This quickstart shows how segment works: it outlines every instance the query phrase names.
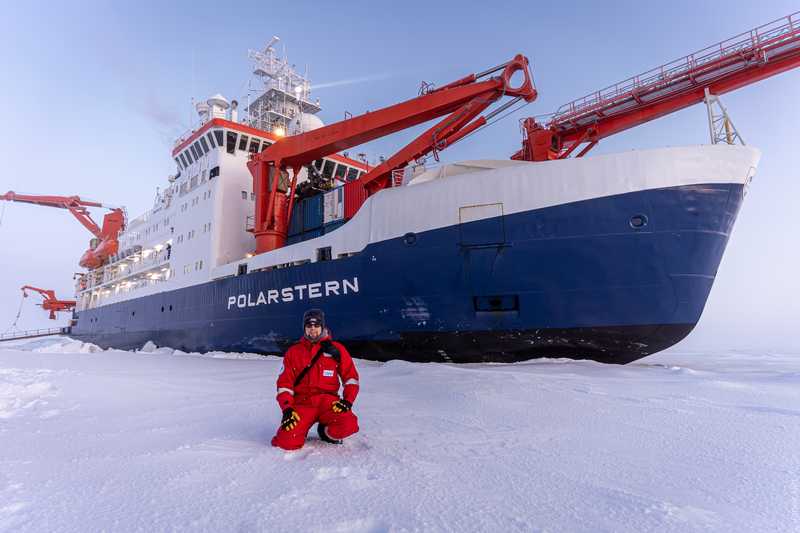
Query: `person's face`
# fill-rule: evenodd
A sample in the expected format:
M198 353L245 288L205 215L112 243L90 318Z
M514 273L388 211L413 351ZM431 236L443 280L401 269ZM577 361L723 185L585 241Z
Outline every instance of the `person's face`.
M322 326L317 323L313 322L305 325L305 336L311 339L316 339L320 337L322 333Z

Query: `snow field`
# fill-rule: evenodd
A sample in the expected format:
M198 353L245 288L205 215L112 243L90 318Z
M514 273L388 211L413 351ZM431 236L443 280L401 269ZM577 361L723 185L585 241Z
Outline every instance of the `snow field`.
M800 354L721 352L711 354L667 352L624 367L587 362L542 359L513 365L463 365L357 362L363 388L355 407L362 431L338 447L319 442L313 429L305 449L288 453L268 446L281 415L273 397L281 358L239 354L187 354L149 345L141 352L105 351L64 338L0 344L0 531L677 531L800 531Z

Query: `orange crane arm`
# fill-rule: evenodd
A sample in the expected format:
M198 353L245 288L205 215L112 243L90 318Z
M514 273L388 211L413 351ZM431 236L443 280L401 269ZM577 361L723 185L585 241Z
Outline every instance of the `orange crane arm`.
M97 268L118 250L118 233L124 229L125 223L125 216L122 208L109 206L95 201L83 199L78 196L63 196L19 194L10 191L0 196L0 200L24 203L64 209L68 210L77 220L99 240L96 246L91 247L82 257L79 264L86 268ZM112 211L104 216L102 228L95 222L88 211L88 207L99 207L108 209Z
M75 307L76 303L74 300L60 300L55 296L55 292L52 290L43 289L28 285L26 285L21 288L24 297L28 296L27 290L36 292L43 298L43 302L40 304L43 309L50 312L49 318L53 320L56 319L56 312L67 311L71 310Z
M447 115L444 119L386 161L361 177L359 181L370 195L389 185L391 171L404 166L414 159L451 145L485 123L488 117L475 118L491 104L504 96L533 101L537 94L532 82L526 57L518 54L510 61L480 73L472 74L437 89L428 91L415 98L304 133L279 140L254 157L248 164L253 179L256 204L254 231L256 238L256 254L284 246L288 219L291 214L293 195L285 206L285 193L277 191L280 180L272 178L290 168L293 172L292 192L301 167L320 158L423 123ZM512 77L521 71L522 79L518 86L513 83ZM499 76L489 77L499 71Z
M523 120L524 139L521 148L511 159L534 161L567 158L581 143L588 143L577 156L583 156L601 139L704 101L706 88L714 95L726 93L800 66L800 13L799 11L679 59L590 94L560 107L545 125L539 124L533 117Z
M101 238L101 229L94 221L86 208L89 207L105 207L101 203L82 199L78 196L68 196L34 195L20 194L10 191L0 196L0 200L32 204L69 210L78 221L96 237Z

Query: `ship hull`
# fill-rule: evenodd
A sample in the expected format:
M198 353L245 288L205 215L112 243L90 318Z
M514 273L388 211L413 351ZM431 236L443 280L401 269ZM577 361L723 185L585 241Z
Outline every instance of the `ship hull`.
M586 358L609 363L627 363L672 346L690 333L702 314L745 191L742 183L709 183L643 190L556 205L424 231L369 244L363 251L351 257L250 273L78 312L71 336L106 347L136 349L148 341L186 351L239 351L278 354L301 335L300 318L308 307L324 308L332 333L358 357L377 360L446 361L450 362L517 361L538 357Z

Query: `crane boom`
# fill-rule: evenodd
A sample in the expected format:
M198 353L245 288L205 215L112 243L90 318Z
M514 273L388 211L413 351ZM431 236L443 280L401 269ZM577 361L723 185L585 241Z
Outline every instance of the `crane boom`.
M561 106L544 126L532 118L523 119L523 146L511 159L534 161L567 158L580 144L589 143L577 156L583 155L601 139L704 101L706 88L713 95L726 93L800 66L800 12L796 12L651 70L595 92Z
M0 196L0 200L7 201L25 203L68 210L94 237L89 249L84 253L79 262L80 266L91 269L101 266L109 257L118 251L118 235L125 227L125 216L122 208L109 206L92 200L83 199L78 196L65 196L20 194L10 191ZM87 208L96 207L108 209L112 212L106 214L103 219L102 228L93 220Z
M21 287L24 297L28 297L28 290L38 293L43 298L43 302L39 305L45 310L49 311L49 317L52 321L56 319L56 312L69 311L75 307L76 303L74 300L59 300L56 296L54 290L43 289L28 285Z
M302 166L320 158L423 123L442 116L446 117L396 154L361 177L359 183L371 194L390 185L391 170L403 167L416 158L451 145L484 123L486 118L475 118L491 104L504 96L508 96L533 101L537 95L530 76L527 58L518 54L511 61L477 74L472 74L437 89L426 92L415 98L304 133L279 140L254 157L248 164L253 179L256 198L254 232L256 239L256 253L261 253L283 246L292 209L297 176ZM512 76L519 72L523 72L523 80L518 86L512 85ZM288 169L294 172L290 188L288 182ZM500 76L478 81L496 72L501 72ZM286 190L293 191L287 199Z

